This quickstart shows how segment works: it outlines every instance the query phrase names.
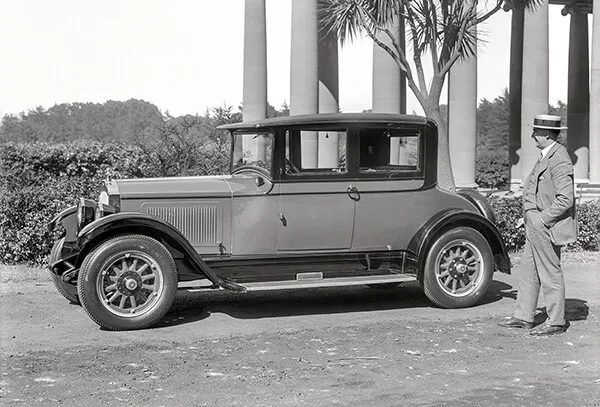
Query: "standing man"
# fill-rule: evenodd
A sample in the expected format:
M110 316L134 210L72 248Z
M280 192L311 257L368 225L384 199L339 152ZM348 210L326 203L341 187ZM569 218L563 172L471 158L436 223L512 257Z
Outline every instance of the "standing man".
M576 241L577 227L575 216L573 165L565 148L556 142L561 128L561 116L539 115L534 118L532 137L536 145L541 151L541 156L523 184L523 217L516 226L525 226L526 241L518 277L518 292L514 316L498 324L502 327L531 329L530 335L550 335L564 332L567 327L565 317L565 289L564 280L560 265L561 245ZM546 322L532 329L540 288L542 290L548 316Z

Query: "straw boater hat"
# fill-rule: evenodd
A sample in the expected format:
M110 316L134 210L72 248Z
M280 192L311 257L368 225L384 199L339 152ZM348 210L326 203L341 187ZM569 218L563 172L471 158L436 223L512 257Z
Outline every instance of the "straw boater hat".
M532 127L535 128L554 130L563 130L568 128L561 125L561 117L553 115L535 115L534 120Z

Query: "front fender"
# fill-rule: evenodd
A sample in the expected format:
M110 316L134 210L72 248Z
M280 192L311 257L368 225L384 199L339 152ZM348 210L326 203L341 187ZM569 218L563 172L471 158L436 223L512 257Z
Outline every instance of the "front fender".
M449 228L463 226L470 227L480 232L486 239L493 253L495 266L497 270L505 273L510 274L510 261L506 247L500 233L492 222L485 217L476 213L463 209L455 209L451 208L439 212L428 220L416 233L409 244L408 250L417 256L419 267L419 277L421 277L427 253L430 246L439 235Z
M78 244L80 251L78 263L80 263L87 254L101 242L113 236L123 234L140 233L157 239L166 241L169 245L183 254L195 268L198 274L202 274L216 285L235 291L243 291L244 288L234 283L224 280L217 276L203 260L186 238L174 227L170 224L149 214L138 212L121 212L100 218L84 227L78 234Z

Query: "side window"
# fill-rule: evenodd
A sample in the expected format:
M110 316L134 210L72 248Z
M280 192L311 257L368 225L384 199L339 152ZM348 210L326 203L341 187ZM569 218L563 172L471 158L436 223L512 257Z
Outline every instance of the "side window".
M417 172L421 170L419 145L420 147L420 134L417 130L397 129L361 129L360 134L360 157L359 162L360 172L364 174L385 174L385 176L393 176Z
M346 158L346 152L347 130L333 129L306 130L300 129L286 131L285 164L284 172L285 176L293 177L298 176L326 176L331 175L336 176L347 173Z
M244 133L234 133L234 142L231 169L234 170L243 165L251 165L263 168L271 174L272 164L272 160L274 137L272 133L266 132Z

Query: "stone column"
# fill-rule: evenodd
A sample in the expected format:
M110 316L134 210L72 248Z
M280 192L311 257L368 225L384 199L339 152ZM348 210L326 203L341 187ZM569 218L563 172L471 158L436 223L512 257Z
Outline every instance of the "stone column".
M318 65L319 93L318 100L319 106L318 113L338 113L339 109L339 86L338 63L338 42L335 36L324 31L319 24L318 35ZM335 168L339 167L339 136L337 132L319 132L318 139L318 168ZM324 4L323 0L318 0L319 14Z
M243 78L243 121L249 121L258 120L266 118L267 110L267 64L266 41L266 23L265 0L245 0L244 47ZM247 140L249 144L243 145L243 150L247 156L248 161L266 160L266 150L263 139L257 137L256 141Z
M590 124L589 131L590 138L589 142L590 148L590 183L600 186L600 0L593 0L593 6L594 16L593 16L592 39L591 83L590 96L590 116L589 120Z
M510 190L519 190L522 180L528 174L522 175L518 152L521 147L521 116L522 94L523 54L523 49L524 9L522 8L513 6L511 20L511 37L510 60L509 99L509 154L510 176Z
M457 188L478 188L475 181L476 163L476 123L477 101L477 54L469 59L462 61L457 61L450 71L448 86L448 124L450 156Z
M406 114L406 76L397 63L387 52L374 43L373 48L372 110L375 113L385 113ZM390 164L398 164L406 161L406 152L400 137L393 137L391 140L390 151ZM388 28L394 33L402 49L405 49L405 27L403 18L397 18L399 19ZM379 33L377 38L391 47L391 42L387 34Z
M588 22L587 13L581 13L575 8L571 13L569 48L568 89L568 134L567 138L568 150L574 163L574 177L576 183L589 183L589 107L589 55Z
M536 114L548 114L549 92L549 39L548 16L548 0L544 0L535 10L525 10L524 25L523 58L521 124L521 147L518 153L520 157L522 180L526 177L533 167L539 156L539 152L531 138L533 118Z
M290 114L294 115L318 113L318 57L317 16L317 0L292 0L291 62L290 89ZM301 140L302 156L302 168L317 168L318 162L318 132L305 132Z

